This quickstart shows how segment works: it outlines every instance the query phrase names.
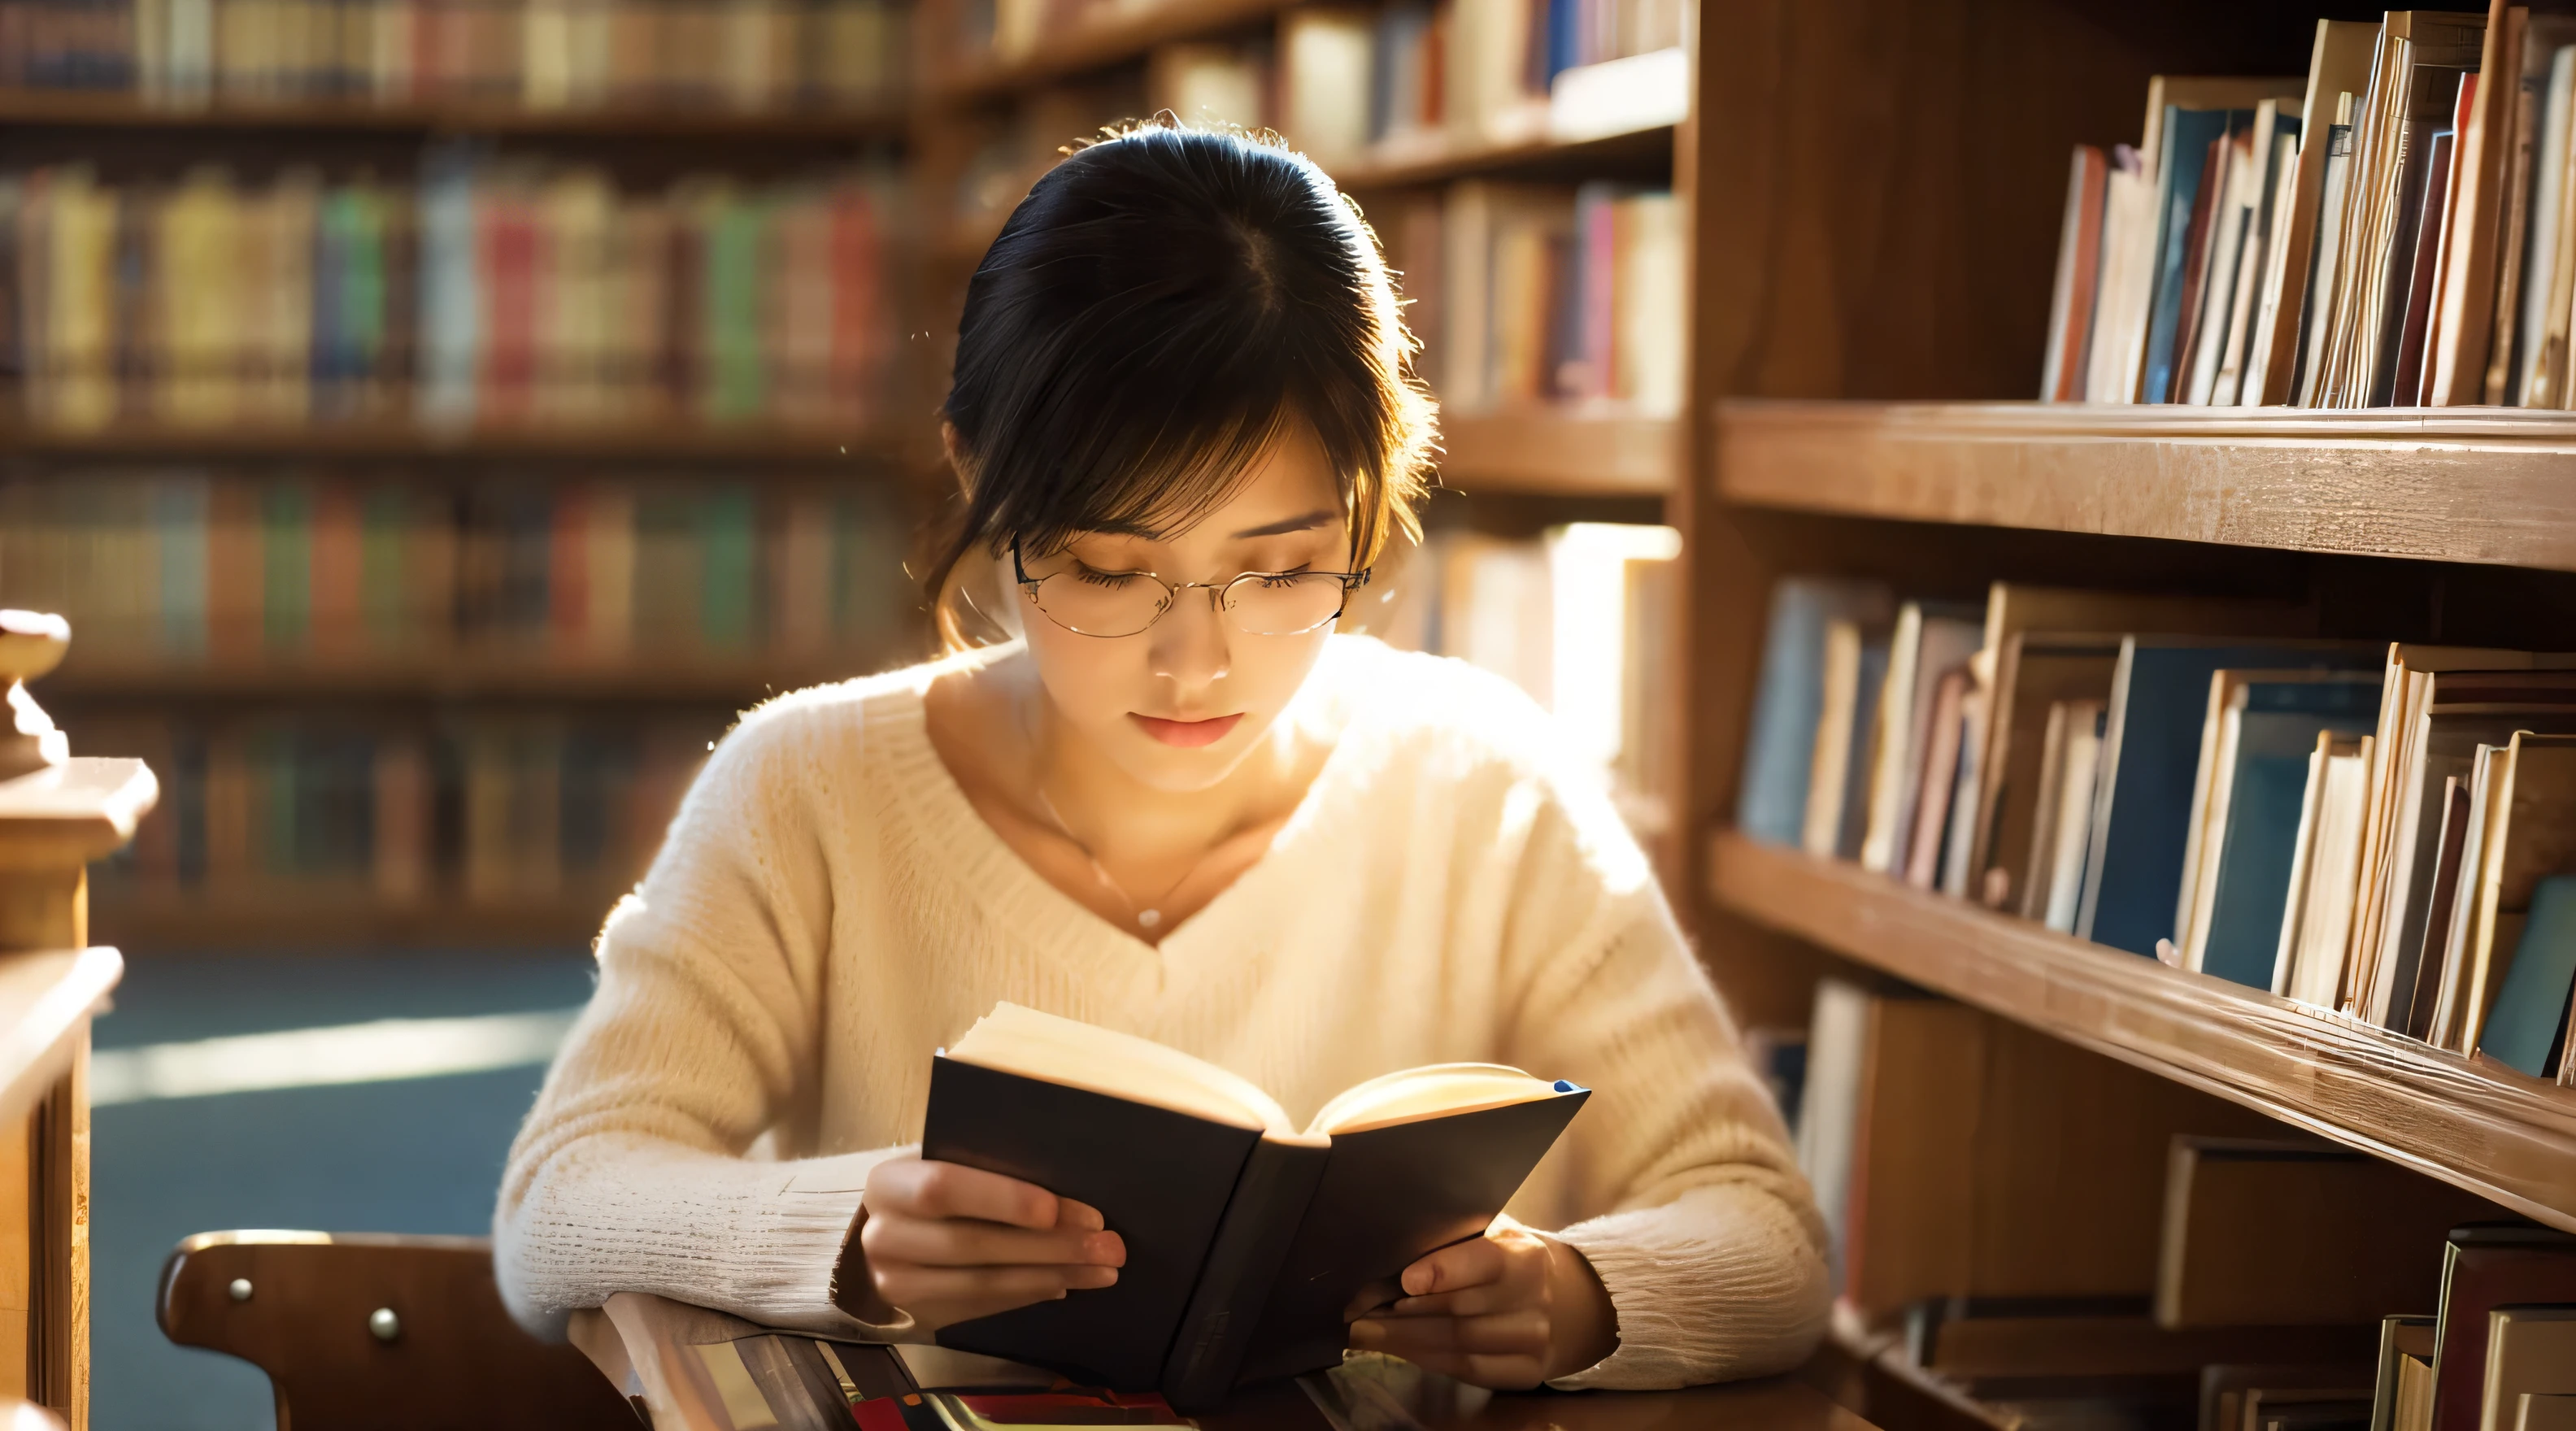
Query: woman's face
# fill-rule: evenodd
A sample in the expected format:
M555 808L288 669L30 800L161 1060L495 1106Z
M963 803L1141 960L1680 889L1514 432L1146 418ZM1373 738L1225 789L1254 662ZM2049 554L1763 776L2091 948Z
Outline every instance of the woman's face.
M1020 612L1029 652L1056 713L1068 728L1124 773L1155 790L1183 794L1213 787L1237 767L1288 705L1323 649L1334 623L1294 635L1249 635L1219 607L1210 589L1184 589L1153 625L1134 635L1101 638L1066 629L1022 593ZM1258 458L1230 497L1185 531L1154 536L1120 532L1081 532L1063 551L1021 554L1023 567L1032 580L1064 573L1083 578L1096 590L1120 573L1153 573L1168 582L1224 583L1246 572L1348 571L1351 551L1338 489L1324 453L1311 432L1299 424Z

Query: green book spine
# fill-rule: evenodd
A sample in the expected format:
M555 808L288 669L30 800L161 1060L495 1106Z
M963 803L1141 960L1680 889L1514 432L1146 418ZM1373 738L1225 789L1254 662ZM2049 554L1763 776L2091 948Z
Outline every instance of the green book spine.
M748 651L752 644L754 616L753 580L756 515L754 496L748 489L731 487L707 494L701 527L702 573L701 632L707 649L734 652Z
M758 415L766 404L766 388L760 307L770 215L768 204L730 194L713 200L707 229L705 318L712 371L708 391L710 417L737 420Z
M301 484L283 483L268 487L262 494L262 626L267 645L274 648L302 648L309 643L311 619L311 495Z

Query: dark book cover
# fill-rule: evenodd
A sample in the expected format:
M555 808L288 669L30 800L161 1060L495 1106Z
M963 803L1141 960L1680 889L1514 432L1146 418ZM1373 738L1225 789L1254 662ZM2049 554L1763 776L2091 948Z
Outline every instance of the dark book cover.
M1127 1260L1115 1284L953 1325L937 1335L941 1345L1008 1359L1057 1365L1080 1378L1123 1388L1154 1387L1238 1177L1261 1134L1176 1112L942 1057L935 1059L921 1156L1015 1177L1095 1207L1126 1243Z
M997 1171L1092 1205L1126 1242L1128 1259L1116 1284L954 1325L938 1333L941 1346L1059 1368L1079 1378L1127 1389L1160 1388L1182 1409L1212 1405L1236 1386L1338 1364L1351 1315L1394 1299L1401 1270L1428 1251L1483 1233L1587 1099L1589 1091L1560 1081L1555 1096L1351 1132L1324 1141L1266 1140L1255 1131L943 1057L935 1060L922 1156Z
M2251 110L2192 110L2168 105L2161 143L2151 297L2141 401L2164 402L2172 390L2185 299L2186 273L2204 174L2213 153L2213 142L2252 122Z
M2096 942L2153 958L2158 939L2170 939L2182 878L2200 744L2212 675L2221 669L2312 670L2374 670L2383 665L2386 650L2359 643L2302 643L2236 644L2180 638L2131 637L2123 645L2108 711L2083 898L2075 933Z

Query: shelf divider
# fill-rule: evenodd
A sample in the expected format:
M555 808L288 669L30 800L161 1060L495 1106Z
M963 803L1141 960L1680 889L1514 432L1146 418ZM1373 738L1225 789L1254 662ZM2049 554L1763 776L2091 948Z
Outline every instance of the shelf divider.
M2438 1178L2556 1227L2576 1231L2576 1089L2565 1089L2227 982L2080 940L1958 899L1923 892L1850 864L1759 843L1729 830L1712 841L1708 879L1718 905L1889 974Z
M1727 400L1714 411L1714 484L1729 502L1841 515L2155 538L2279 549L2576 570L2576 413L2494 407L2351 411L2022 403L1890 403Z

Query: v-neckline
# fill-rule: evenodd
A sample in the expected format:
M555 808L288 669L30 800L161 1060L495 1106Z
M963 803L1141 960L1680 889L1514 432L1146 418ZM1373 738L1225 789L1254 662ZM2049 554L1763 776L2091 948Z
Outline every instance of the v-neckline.
M1030 933L1052 943L1077 930L1103 933L1161 960L1219 913L1249 899L1273 866L1317 825L1355 756L1353 734L1363 714L1344 698L1345 689L1317 689L1312 682L1332 679L1339 662L1330 648L1282 719L1291 719L1300 703L1322 701L1341 723L1332 745L1291 812L1258 856L1189 916L1175 924L1155 944L1082 904L1036 869L983 817L945 761L928 729L928 691L937 677L961 668L964 662L940 662L925 671L923 679L902 688L900 703L883 729L900 743L894 764L920 771L920 778L895 782L917 803L914 813L927 831L951 831L962 859L953 868L987 906L1035 914ZM1003 880L1025 892L1025 899L997 883ZM999 650L975 653L985 659L997 659Z

